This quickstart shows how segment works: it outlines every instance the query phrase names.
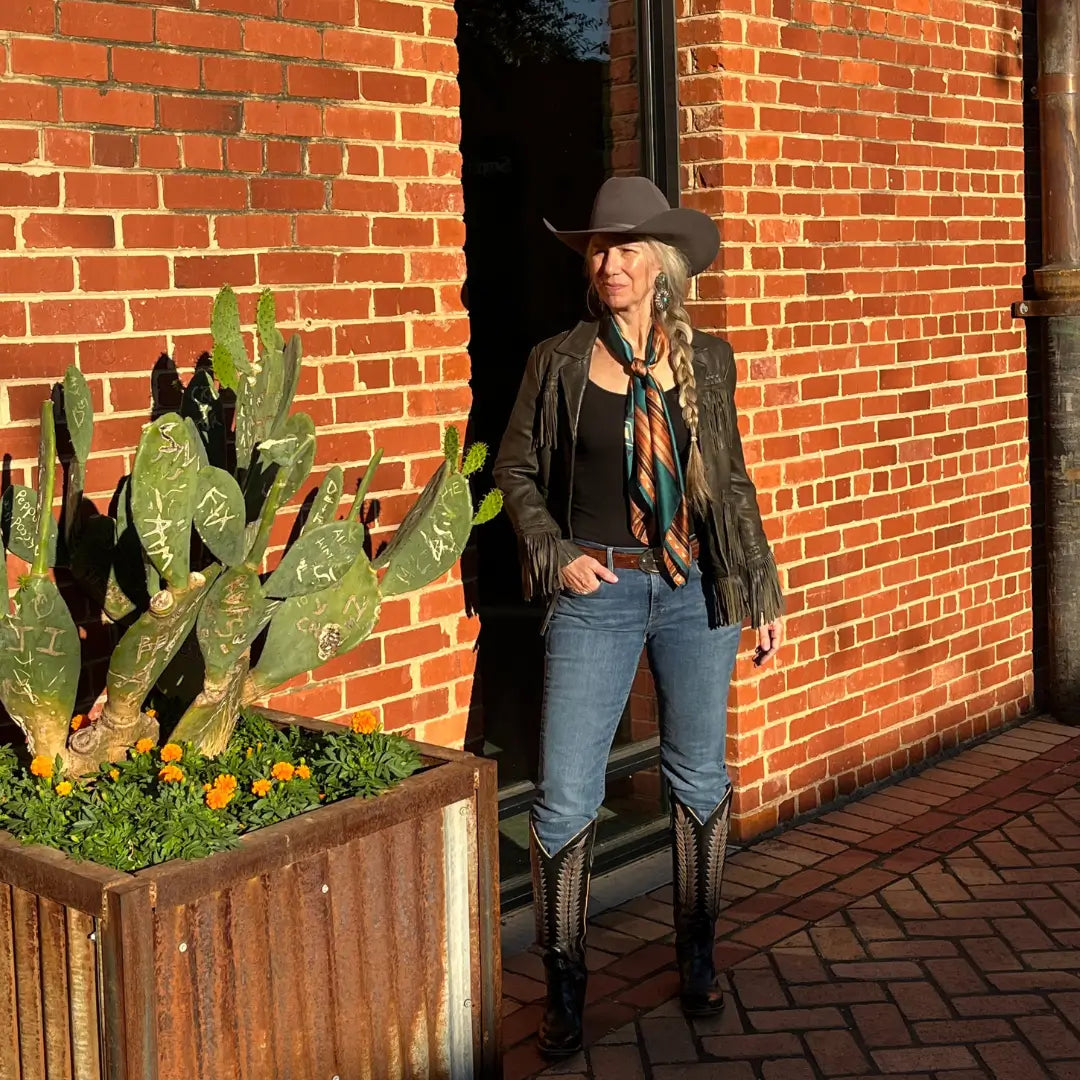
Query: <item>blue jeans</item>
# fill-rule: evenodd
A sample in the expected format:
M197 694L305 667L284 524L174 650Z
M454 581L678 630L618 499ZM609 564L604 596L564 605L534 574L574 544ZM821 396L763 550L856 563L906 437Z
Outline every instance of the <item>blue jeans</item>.
M676 589L660 575L637 570L617 569L618 583L601 582L597 591L583 596L564 591L558 596L546 636L545 684L541 733L539 792L533 810L533 827L543 848L551 856L594 820L604 799L606 763L644 646L647 652L660 706L660 768L675 797L704 822L730 789L725 760L727 698L741 633L741 625L711 628L700 568L695 560L687 584Z

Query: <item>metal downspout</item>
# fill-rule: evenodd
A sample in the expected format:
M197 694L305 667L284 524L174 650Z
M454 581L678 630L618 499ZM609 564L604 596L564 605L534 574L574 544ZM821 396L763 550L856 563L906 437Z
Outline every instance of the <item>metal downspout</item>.
M1014 316L1045 319L1044 357L1046 450L1045 457L1047 579L1049 630L1049 708L1056 720L1071 724L1080 724L1080 193L1076 184L1080 170L1080 0L1037 0L1037 95L1039 100L1043 266L1033 272L1035 298L1013 305ZM1039 328L1029 323L1029 333Z

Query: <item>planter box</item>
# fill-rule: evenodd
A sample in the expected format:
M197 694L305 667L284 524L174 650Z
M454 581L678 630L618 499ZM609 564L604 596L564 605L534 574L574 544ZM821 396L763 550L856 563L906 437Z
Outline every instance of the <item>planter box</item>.
M347 799L244 836L239 848L194 862L176 861L130 874L77 862L52 849L24 846L0 832L0 1080L343 1080L494 1077L499 1074L501 1005L495 763L452 750L421 745L427 768L375 799Z

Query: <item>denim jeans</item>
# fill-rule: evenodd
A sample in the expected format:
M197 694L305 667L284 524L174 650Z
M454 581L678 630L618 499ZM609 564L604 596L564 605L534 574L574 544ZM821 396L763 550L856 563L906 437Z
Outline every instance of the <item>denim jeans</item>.
M644 646L647 651L659 702L662 773L675 797L704 821L720 803L730 787L725 761L727 699L742 626L710 627L701 570L695 560L687 584L676 589L660 575L639 570L617 569L618 583L601 582L596 592L581 596L565 590L558 596L546 636L545 683L541 734L539 793L532 812L536 837L551 856L594 820L604 799L606 763Z

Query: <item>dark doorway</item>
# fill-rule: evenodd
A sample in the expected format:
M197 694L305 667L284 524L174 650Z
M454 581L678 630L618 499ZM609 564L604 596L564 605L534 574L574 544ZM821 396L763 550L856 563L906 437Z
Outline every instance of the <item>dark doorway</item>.
M498 447L531 346L584 318L586 286L581 259L548 234L542 219L570 228L587 221L594 193L608 175L642 172L640 70L638 21L649 7L640 0L457 0L467 267L466 301L470 316L473 406L470 435ZM500 774L503 875L508 903L527 893L527 816L536 772L543 661L539 609L522 601L516 544L509 522L503 517L476 534L477 600L481 618L476 687L482 730L471 731L468 749L497 758ZM655 773L655 731L632 722L628 710L609 774L609 797L601 822L598 864L644 830L653 828L664 812Z

